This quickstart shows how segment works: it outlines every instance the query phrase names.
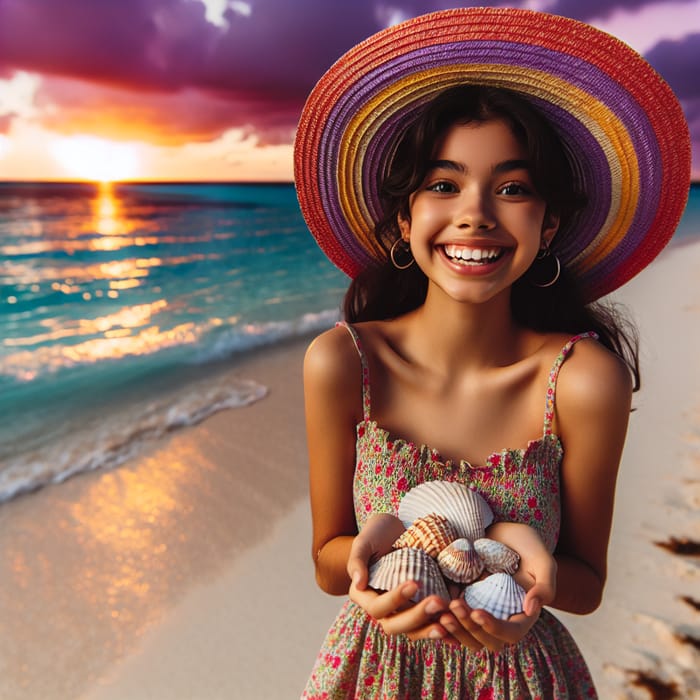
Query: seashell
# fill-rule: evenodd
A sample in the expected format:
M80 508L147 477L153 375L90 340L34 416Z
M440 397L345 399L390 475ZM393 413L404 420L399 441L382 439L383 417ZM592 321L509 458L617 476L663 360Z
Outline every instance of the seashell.
M484 562L486 570L491 573L503 572L512 575L517 571L519 564L520 558L517 552L500 542L486 538L479 538L473 544L475 549Z
M444 576L453 581L464 583L469 583L477 579L484 569L484 563L471 542L465 538L461 538L454 541L439 553L437 561Z
M525 596L525 590L508 573L495 573L466 587L463 598L472 609L484 609L498 619L506 620L512 615L523 611L523 604Z
M493 522L493 513L483 497L463 484L457 482L439 481L429 481L418 485L406 493L399 504L398 515L407 528L416 520L431 513L437 513L446 517L456 529L459 537L465 537L471 541L484 537L486 527Z
M388 591L407 581L414 580L420 584L418 590L411 600L417 602L428 596L435 594L446 600L450 598L446 585L437 562L421 549L409 548L405 547L393 551L383 556L376 562L370 566L369 575L369 586L378 590Z
M421 549L434 558L453 541L458 538L458 533L446 517L434 513L430 513L412 523L394 543L393 548L411 547Z

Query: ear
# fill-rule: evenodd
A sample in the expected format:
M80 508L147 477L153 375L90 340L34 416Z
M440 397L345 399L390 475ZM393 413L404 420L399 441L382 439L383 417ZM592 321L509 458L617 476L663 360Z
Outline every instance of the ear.
M542 242L549 246L551 243L559 228L560 220L560 216L558 213L547 211L545 214L542 227L541 236Z
M408 242L410 238L410 232L411 224L410 219L404 217L400 212L397 216L397 220L398 226L401 236L404 241Z

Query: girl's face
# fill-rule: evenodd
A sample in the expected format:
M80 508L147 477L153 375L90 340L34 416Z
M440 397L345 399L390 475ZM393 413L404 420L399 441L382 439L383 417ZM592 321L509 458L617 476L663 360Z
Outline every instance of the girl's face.
M410 199L410 221L399 217L399 226L403 239L409 241L416 262L434 285L456 300L475 303L482 303L509 288L530 266L544 241L549 242L556 232L559 218L546 214L546 204L535 191L528 167L526 151L503 120L453 126L448 130L423 183Z

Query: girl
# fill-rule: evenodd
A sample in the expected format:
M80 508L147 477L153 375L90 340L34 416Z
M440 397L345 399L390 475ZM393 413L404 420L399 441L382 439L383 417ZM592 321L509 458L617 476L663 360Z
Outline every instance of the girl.
M604 586L615 482L626 430L632 390L639 385L636 339L624 322L609 308L589 303L635 275L667 242L683 209L689 181L689 141L678 103L660 78L626 46L579 22L528 11L475 8L430 14L380 32L345 55L322 79L305 106L296 143L296 181L303 213L324 251L354 279L345 300L346 323L319 336L308 349L304 370L316 578L323 591L351 595L328 634L304 694L307 698L522 697L573 698L596 696L591 677L570 634L542 605L585 614L598 607ZM461 481L485 497L497 517L488 534L520 551L527 594L524 611L504 621L469 607L458 591L450 602L432 595L412 605L418 582L407 582L383 594L368 587L368 565L389 550L398 535L395 516L400 498L416 484L435 479Z

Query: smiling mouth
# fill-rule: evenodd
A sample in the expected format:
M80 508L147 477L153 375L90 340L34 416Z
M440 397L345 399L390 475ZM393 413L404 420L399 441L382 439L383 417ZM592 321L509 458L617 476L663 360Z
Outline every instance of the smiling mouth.
M445 244L442 248L447 258L452 262L461 265L467 265L471 266L484 265L498 261L505 253L505 249L500 247L480 248L473 248L465 246L450 244Z

